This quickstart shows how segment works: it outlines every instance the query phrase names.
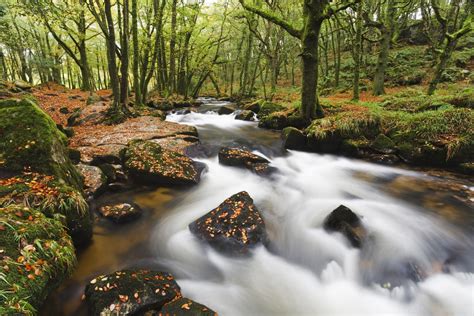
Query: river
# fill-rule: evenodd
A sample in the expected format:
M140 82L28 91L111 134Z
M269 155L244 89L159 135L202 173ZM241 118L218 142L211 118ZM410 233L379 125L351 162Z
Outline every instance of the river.
M223 315L474 315L474 215L471 182L441 173L438 177L414 170L390 167L335 156L284 150L279 133L258 128L257 123L234 120L235 115L217 115L215 111L227 103L203 98L204 103L197 112L169 114L166 120L197 126L202 145L193 152L195 159L208 165L199 185L189 189L136 189L129 192L102 196L95 204L117 200L135 202L145 210L145 215L137 221L123 226L116 226L97 218L93 244L79 253L79 270L50 299L54 306L44 309L59 315L85 315L80 299L84 285L97 274L112 272L120 268L143 266L166 270L175 275L184 295L208 306ZM258 246L248 258L232 258L221 255L196 239L188 229L188 224L217 206L226 198L242 190L248 191L264 218L270 241L269 246ZM360 216L369 234L368 240L361 249L352 248L342 235L327 232L321 227L325 217L342 203ZM219 147L241 145L270 159L277 172L268 177L262 177L243 169L219 165L217 155Z

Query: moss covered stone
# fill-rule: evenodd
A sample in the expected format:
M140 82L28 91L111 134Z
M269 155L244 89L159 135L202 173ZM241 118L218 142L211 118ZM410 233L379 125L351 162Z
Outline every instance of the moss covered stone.
M170 302L164 305L160 311L155 314L161 316L172 316L170 315L183 316L187 315L194 316L217 316L217 313L212 310L206 306L198 303L187 298L181 297Z
M164 304L181 297L180 289L174 278L171 274L163 272L144 270L121 270L108 275L101 275L91 280L85 290L85 296L90 315L104 316L111 315L142 315L146 312L152 310L160 310Z
M261 104L258 114L259 119L260 119L271 114L272 113L284 110L284 107L281 105L277 104L267 101L263 101Z
M45 113L32 101L28 99L18 100L14 99L0 101L0 169L5 169L15 171L21 171L28 167L35 171L50 175L54 175L57 179L66 183L76 188L80 188L82 181L80 176L68 157L67 142L66 136L58 130L53 120Z
M71 240L60 221L55 218L48 218L40 212L28 207L20 205L12 205L0 208L0 315L35 315L47 295L66 278L71 274L76 261L74 250Z
M317 119L305 130L308 137L308 148L313 151L322 152L341 153L354 156L381 154L396 154L407 163L443 166L453 165L471 161L474 154L474 130L472 123L474 119L474 112L466 108L448 108L443 110L427 111L416 113L411 113L404 111L388 111L378 106L374 106L337 112L323 119Z
M167 150L158 144L150 141L132 141L125 152L125 167L131 176L137 181L150 184L173 185L180 185L197 184L200 179L200 171L197 164L191 159L186 156L179 153Z
M92 221L90 217L89 208L87 203L79 191L57 180L52 176L48 176L29 172L24 172L22 175L0 180L0 207L5 207L12 204L30 206L51 218L59 214L64 216L66 225L71 236L76 244L83 244L89 241L92 236Z
M306 142L306 135L300 130L296 128L292 127L288 127L282 130L282 136L284 140L284 144L285 148L290 149L294 149L298 150L305 149L307 145Z

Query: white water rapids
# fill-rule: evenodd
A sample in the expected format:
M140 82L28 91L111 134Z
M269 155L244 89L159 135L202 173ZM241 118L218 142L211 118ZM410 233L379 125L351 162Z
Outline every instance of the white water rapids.
M331 156L293 151L285 155L279 154L280 143L270 132L257 129L256 123L234 120L234 115L218 115L212 112L168 115L168 120L196 126L205 145L212 147L242 143L258 153L267 155L278 172L271 177L261 177L246 170L220 165L215 155L197 159L208 166L199 185L188 192L158 224L152 236L152 245L159 262L176 275L184 295L208 306L222 315L474 315L474 243L472 235L422 209L422 205L415 205L387 194L375 184L354 175L359 174L375 178L389 178L404 175L416 178L424 175L414 172ZM224 256L211 249L192 235L188 229L188 224L217 206L228 197L242 190L248 191L264 218L270 241L269 248L262 246L255 249L251 257L233 258ZM342 203L360 216L371 238L360 250L351 247L341 234L329 234L322 227L323 219ZM414 264L426 277L417 283L409 278ZM223 105L210 102L211 106Z

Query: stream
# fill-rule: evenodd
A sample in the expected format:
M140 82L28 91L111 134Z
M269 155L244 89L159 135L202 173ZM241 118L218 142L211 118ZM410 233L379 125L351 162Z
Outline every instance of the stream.
M98 205L107 201L134 202L144 209L144 215L137 221L119 226L97 217L93 244L78 254L79 264L74 275L50 299L42 315L88 315L80 299L86 283L99 273L109 273L125 267L151 267L175 274L184 296L206 305L223 315L474 315L474 214L472 194L474 186L468 179L459 179L449 175L430 176L422 172L379 165L335 156L284 150L279 133L258 128L257 123L234 120L235 114L217 115L216 110L229 102L219 102L212 99L202 99L204 103L197 112L169 114L166 120L197 126L202 145L192 152L195 159L208 165L200 184L192 188L161 188L155 189L137 188L131 191L105 195L93 203ZM263 216L270 241L268 247L260 246L254 249L251 256L242 258L226 257L207 246L189 233L188 224L217 206L229 196L244 190L248 192ZM341 234L325 232L322 226L325 217L342 203L360 216L369 234L368 240L361 249L352 248ZM247 170L220 165L217 158L219 147L240 145L268 158L277 172L268 177L261 177Z

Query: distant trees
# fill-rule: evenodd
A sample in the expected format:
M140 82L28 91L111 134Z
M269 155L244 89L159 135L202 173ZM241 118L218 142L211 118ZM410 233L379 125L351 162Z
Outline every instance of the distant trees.
M303 4L303 28L297 28L293 25L270 11L266 11L254 5L250 5L244 0L238 0L244 8L281 27L291 35L301 41L302 75L301 114L304 120L309 121L315 117L323 117L323 111L319 102L317 90L318 88L319 39L322 23L338 12L347 9L361 0L344 1L335 5L325 0L321 1L305 0Z
M443 73L447 66L447 64L456 46L459 39L474 30L474 2L471 0L453 0L441 7L439 0L431 0L431 6L434 12L436 19L439 24L439 39L435 47L435 51L437 54L437 61L434 74L429 86L427 93L431 96L435 91L439 82L441 81Z
M453 53L458 45L473 29L473 2L469 0L333 0L238 0L223 0L207 6L204 0L80 0L68 1L46 0L5 0L0 6L0 61L1 77L10 80L19 79L34 83L53 81L84 90L111 89L113 96L111 112L127 115L131 104L139 106L147 102L150 89L164 97L172 96L185 98L198 96L203 90L245 97L260 95L270 100L279 94L279 87L301 87L301 114L306 121L324 115L318 96L341 89L353 91L353 100L358 100L362 88L371 80L373 95L384 94L387 79L393 80L392 63L393 49L398 50L401 32L414 27L423 28L430 47L425 60L433 60L433 67L424 79L429 79L428 93L432 94L444 77L445 69L451 67Z

